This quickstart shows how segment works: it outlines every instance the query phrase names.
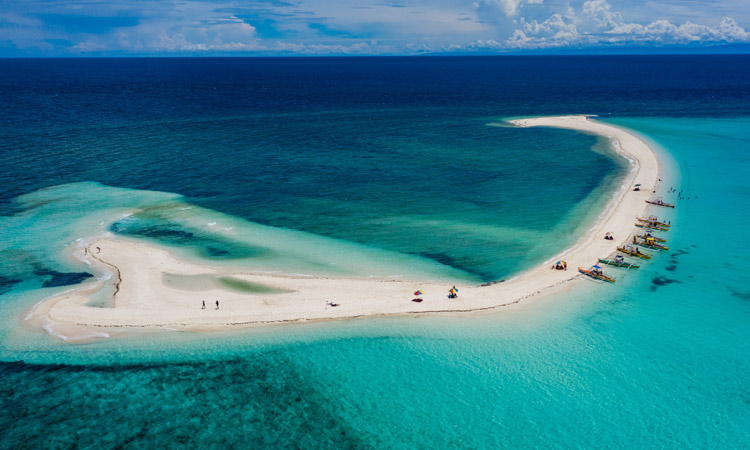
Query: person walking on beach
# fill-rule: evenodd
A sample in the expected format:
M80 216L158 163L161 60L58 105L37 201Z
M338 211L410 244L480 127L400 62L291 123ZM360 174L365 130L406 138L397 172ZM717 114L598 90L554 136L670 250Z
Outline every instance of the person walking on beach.
M206 308L205 300L203 300L202 303L202 309L205 310Z
M216 308L218 311L219 307L219 302L217 299L216 304Z

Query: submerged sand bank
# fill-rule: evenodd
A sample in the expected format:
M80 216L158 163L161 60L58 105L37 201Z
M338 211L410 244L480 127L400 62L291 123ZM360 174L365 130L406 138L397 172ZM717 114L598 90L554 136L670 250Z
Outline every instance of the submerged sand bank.
M88 306L91 288L58 295L36 305L27 317L30 322L42 324L51 333L74 338L109 332L113 329L168 328L191 330L208 330L241 325L310 320L340 319L391 314L409 314L431 312L464 312L489 309L518 303L524 299L551 291L578 276L576 266L591 266L598 258L611 254L634 229L634 217L642 215L647 207L646 202L658 182L659 166L655 153L645 142L625 130L591 120L584 116L567 116L513 120L512 124L522 127L539 126L567 128L604 136L612 141L616 151L630 160L632 169L593 228L573 246L554 257L568 262L568 271L551 270L549 264L544 264L505 282L487 286L457 286L461 292L457 299L448 299L447 294L452 285L447 283L326 277L307 277L228 271L179 260L165 249L145 243L105 237L91 244L83 255L95 271L111 272L116 283L113 308ZM416 289L424 292L422 303L412 302ZM619 240L607 241L602 238L606 232L613 232ZM191 290L169 280L189 281ZM640 192L634 192L631 187L639 182L643 187Z

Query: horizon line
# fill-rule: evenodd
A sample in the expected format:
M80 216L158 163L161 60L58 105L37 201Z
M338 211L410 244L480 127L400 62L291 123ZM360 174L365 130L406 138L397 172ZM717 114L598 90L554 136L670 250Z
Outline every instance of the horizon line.
M71 55L57 56L53 55L35 56L0 56L0 60L32 60L55 59L59 60L68 59L209 59L213 58L232 59L252 59L256 58L279 59L373 59L418 58L493 58L546 57L594 57L617 56L625 57L642 56L750 56L750 50L739 52L636 52L631 53L615 52L548 52L478 53L466 53L454 54L438 53L378 55L359 54L355 55L311 55L289 54L266 54L262 55L242 54L202 54L182 55L170 54L148 55L143 54L131 55Z

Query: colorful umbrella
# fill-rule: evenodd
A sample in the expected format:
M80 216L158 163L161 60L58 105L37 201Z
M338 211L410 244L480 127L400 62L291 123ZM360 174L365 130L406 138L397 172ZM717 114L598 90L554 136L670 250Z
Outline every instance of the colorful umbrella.
M423 295L423 292L419 290L418 290L413 294L417 296L419 295Z

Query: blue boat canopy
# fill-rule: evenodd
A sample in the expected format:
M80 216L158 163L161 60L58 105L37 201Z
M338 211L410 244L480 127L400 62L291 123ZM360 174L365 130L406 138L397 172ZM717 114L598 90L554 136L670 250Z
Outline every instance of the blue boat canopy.
M593 268L597 269L601 269L601 267L597 265L594 265Z

